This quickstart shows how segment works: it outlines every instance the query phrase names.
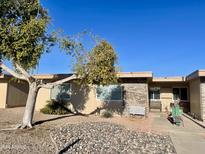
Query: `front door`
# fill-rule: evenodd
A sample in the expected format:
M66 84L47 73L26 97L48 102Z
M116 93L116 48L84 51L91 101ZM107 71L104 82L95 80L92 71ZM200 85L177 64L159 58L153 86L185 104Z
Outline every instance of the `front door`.
M188 88L186 87L174 87L173 90L173 100L175 101L179 100L181 102L179 103L180 107L184 110L182 111L186 113L190 111L190 105L188 93Z

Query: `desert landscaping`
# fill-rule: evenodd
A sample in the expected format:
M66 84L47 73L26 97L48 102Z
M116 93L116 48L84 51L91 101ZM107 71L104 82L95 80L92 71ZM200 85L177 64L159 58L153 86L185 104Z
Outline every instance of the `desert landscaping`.
M15 109L11 109L1 110L0 115L0 130L1 128L0 135L1 151L4 153L55 153L55 151L59 153L123 153L134 153L138 152L143 153L176 153L172 142L169 136L165 133L160 134L151 129L149 123L150 123L149 119L139 118L130 118L114 117L109 119L103 118L97 115L86 116L72 115L55 116L51 115L46 115L36 112L35 117L34 128L27 130L9 130L8 128L12 128L20 122L23 108L17 108ZM8 114L7 118L3 119L6 115Z

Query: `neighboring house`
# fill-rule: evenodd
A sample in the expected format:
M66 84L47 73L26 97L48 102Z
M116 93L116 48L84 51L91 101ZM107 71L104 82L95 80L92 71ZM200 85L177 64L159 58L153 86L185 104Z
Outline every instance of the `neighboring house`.
M153 77L152 72L131 72L127 73L123 72L117 74L119 78L119 84L102 87L103 86L96 86L80 87L76 81L69 82L51 89L40 89L37 97L36 106L36 110L38 111L46 105L47 101L52 99L57 100L65 101L72 110L87 114L93 113L101 109L106 108L110 109L119 114L130 114L130 107L137 107L135 111L141 112L142 108L146 114L151 111L157 109L163 112L169 110L170 110L170 103L180 99L180 105L183 109L184 112L189 112L195 115L199 120L205 120L205 70L198 70L185 77ZM25 106L28 90L28 85L24 82L17 83L12 80L10 76L6 75L0 75L0 108L20 106ZM53 81L69 76L70 74L64 75L58 74L56 75L35 75L36 78Z

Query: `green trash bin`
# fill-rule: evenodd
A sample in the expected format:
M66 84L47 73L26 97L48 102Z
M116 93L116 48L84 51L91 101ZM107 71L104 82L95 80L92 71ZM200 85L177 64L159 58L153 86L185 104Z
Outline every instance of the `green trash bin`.
M172 113L173 121L176 125L180 125L181 123L181 119L182 113L183 113L178 104L174 104L172 107Z

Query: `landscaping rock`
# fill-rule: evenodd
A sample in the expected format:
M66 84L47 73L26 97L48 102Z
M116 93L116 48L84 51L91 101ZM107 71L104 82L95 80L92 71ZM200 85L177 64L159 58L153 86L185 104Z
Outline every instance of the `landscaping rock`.
M39 129L33 129L31 130L20 130L4 131L0 131L0 153L3 154L32 154L44 154L53 153L55 152L55 148L50 140L50 138L48 134L43 130L43 131Z
M121 126L109 123L104 122L100 122L94 123L95 122L91 123L69 124L60 128L55 128L51 130L51 134L58 147L59 153L80 153L78 154L85 153L102 153L100 154L109 153L111 154L116 153L127 153L132 154L136 153L147 154L147 153L152 154L167 154L176 153L173 145L169 136L160 135L151 133L138 132L129 130Z

